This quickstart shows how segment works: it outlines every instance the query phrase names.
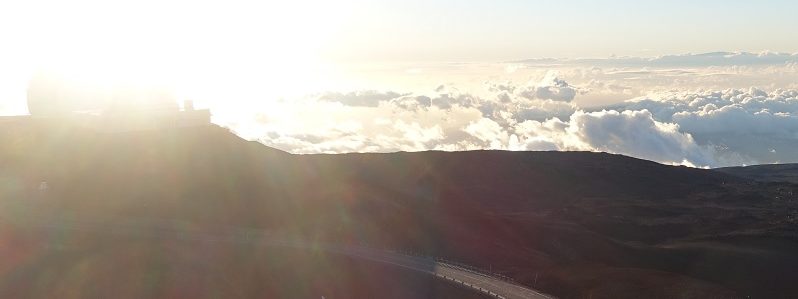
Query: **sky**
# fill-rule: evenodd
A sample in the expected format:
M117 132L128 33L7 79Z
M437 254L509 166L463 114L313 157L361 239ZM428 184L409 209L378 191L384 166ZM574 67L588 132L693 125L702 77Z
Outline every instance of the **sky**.
M723 50L734 51L757 51L766 50L792 52L798 51L798 41L791 37L798 22L794 16L798 3L790 1L573 1L374 1L356 10L345 23L346 31L340 35L341 43L333 45L334 55L357 60L363 57L380 60L494 61L541 57L606 57L612 55L625 55L646 56ZM362 47L365 51L351 48L352 43Z
M798 161L798 41L793 30L798 27L798 1L436 1L215 1L161 0L122 1L74 0L0 1L0 115L27 114L28 85L33 77L60 80L73 95L52 96L54 101L82 97L99 107L115 100L149 102L146 92L122 96L120 90L169 90L175 101L190 99L213 112L213 121L246 138L295 153L494 149L513 150L587 150L613 152L666 163L702 167Z

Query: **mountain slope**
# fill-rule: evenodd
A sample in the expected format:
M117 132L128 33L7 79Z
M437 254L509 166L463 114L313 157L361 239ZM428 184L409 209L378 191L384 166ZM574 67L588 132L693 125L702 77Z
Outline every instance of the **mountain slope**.
M37 212L110 220L119 217L178 220L207 229L223 226L259 227L314 238L415 251L490 269L560 297L655 298L687 297L692 298L749 296L780 297L798 296L789 274L797 265L796 202L775 198L777 194L795 186L759 183L717 171L669 166L617 155L582 152L512 152L492 151L322 155L293 155L244 140L219 127L108 135L76 130L37 130L23 128L2 137L10 141L1 145L3 199L31 199L40 204ZM51 188L45 192L37 191L42 180Z

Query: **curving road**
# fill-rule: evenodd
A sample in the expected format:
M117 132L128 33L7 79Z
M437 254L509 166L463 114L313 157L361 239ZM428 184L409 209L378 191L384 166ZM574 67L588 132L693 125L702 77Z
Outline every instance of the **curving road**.
M110 226L108 222L91 222L72 219L63 219L59 220L35 221L27 220L23 221L25 226L52 231L80 231L144 237L169 238L207 242L226 242L255 244L263 246L280 246L304 249L319 249L329 252L392 265L436 276L441 279L447 280L496 298L517 299L535 298L533 299L554 298L518 284L485 274L425 257L411 256L391 251L361 246L333 244L309 241L287 237L260 230L236 228L230 228L215 232L210 232L188 228L177 222L148 220L114 220ZM12 222L20 223L18 219Z

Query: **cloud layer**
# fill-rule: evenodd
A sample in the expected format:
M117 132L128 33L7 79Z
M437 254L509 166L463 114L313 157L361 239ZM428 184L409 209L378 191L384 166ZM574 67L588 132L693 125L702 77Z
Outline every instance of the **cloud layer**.
M793 63L798 62L798 53L784 53L765 51L760 53L740 52L714 52L694 54L692 53L676 55L666 55L654 57L621 57L599 58L555 59L550 58L542 59L531 59L518 61L525 64L540 66L565 65L583 65L625 67L660 67L671 68L723 66L744 66L777 65Z
M254 117L255 122L231 128L249 128L247 132L239 132L246 137L257 138L265 144L296 153L349 152L498 149L505 150L581 150L617 153L665 163L702 167L794 161L798 158L794 149L798 144L798 89L779 89L769 92L756 88L709 91L657 93L608 106L583 108L574 103L574 97L591 92L589 86L575 86L562 79L553 71L540 78L520 85L509 82L490 82L485 84L485 93L481 95L462 92L451 86L443 85L426 94L370 91L343 93L327 93L297 101L284 101L271 113L260 113ZM301 119L287 119L279 115L302 115Z

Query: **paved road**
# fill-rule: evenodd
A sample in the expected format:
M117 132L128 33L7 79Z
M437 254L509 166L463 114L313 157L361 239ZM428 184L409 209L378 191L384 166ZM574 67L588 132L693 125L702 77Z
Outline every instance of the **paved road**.
M214 232L192 229L178 223L167 221L143 220L114 220L113 224L82 221L71 219L41 221L25 221L25 226L53 231L80 231L132 236L178 239L208 242L226 242L288 247L307 249L311 248L392 265L432 275L497 298L516 299L525 299L529 298L540 299L553 297L502 279L461 267L425 257L411 256L391 251L361 246L333 244L307 241L283 236L260 230L233 228L228 228Z
M554 298L552 297L514 283L457 266L438 261L428 258L404 255L388 251L378 250L370 248L348 246L344 248L332 249L346 255L394 265L434 275L440 278L454 282L498 298L518 299L529 298Z

